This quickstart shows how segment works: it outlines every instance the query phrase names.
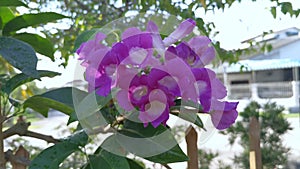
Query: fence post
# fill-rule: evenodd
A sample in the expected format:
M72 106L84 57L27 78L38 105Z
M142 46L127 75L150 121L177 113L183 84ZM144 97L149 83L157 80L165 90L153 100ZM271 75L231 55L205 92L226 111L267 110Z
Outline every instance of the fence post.
M189 158L188 165L188 169L198 169L198 155L197 138L197 133L195 129L191 126L190 125L186 131L186 137L185 137L187 145L187 154Z
M26 169L27 167L26 163L29 163L29 154L27 150L22 146L20 146L14 155L14 156L18 158L17 160L11 161L11 163L13 167L13 169Z
M250 169L262 169L261 149L260 146L260 125L256 117L252 117L250 121L249 130L250 149L249 155Z

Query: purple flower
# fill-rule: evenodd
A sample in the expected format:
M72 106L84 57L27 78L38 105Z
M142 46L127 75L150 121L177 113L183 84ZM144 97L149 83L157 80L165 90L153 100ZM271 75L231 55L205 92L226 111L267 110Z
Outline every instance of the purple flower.
M236 109L238 104L238 102L223 102L215 100L213 100L212 105L213 108L212 109L210 113L212 121L214 125L217 129L222 130L227 128L231 126L235 121L238 115L238 113Z
M128 111L132 111L134 107L138 107L140 112L139 118L144 124L144 126L147 126L149 122L156 128L159 124L165 124L169 117L169 107L174 105L174 100L176 96L176 92L180 89L177 85L175 80L167 73L161 70L153 68L149 73L149 74L130 76L131 80L129 85L124 83L120 84L120 87L126 87L118 92L117 97L118 102L121 107ZM126 68L122 68L124 72Z
M214 125L217 129L224 129L229 127L234 123L236 119L238 114L236 110L238 103L239 102L231 102L233 103L218 101L225 97L227 92L225 87L221 82L221 81L217 79L215 73L212 71L208 69L204 68L194 68L192 70L196 79L196 81L199 91L199 96L200 102L203 108L203 111L209 113L211 116L212 121Z
M215 55L215 51L211 44L211 40L203 36L196 36L187 42L181 41L177 46L174 43L184 38L192 32L196 24L192 19L187 19L180 24L169 36L162 40L158 27L154 22L150 21L147 25L146 30L142 31L135 27L129 28L122 33L120 42L114 42L111 48L99 43L106 38L106 34L100 33L96 34L95 39L90 40L82 44L78 50L79 60L83 60L82 66L86 67L85 78L89 85L88 88L90 92L96 90L98 95L105 96L111 93L111 89L115 87L119 89L116 95L117 104L126 111L139 110L139 119L146 127L150 122L155 128L161 124L165 125L169 117L170 107L174 105L174 100L179 98L201 104L203 111L210 114L212 121L216 128L223 129L228 127L233 124L237 116L236 108L238 103L221 101L225 98L227 93L224 85L217 78L214 72L204 67L214 59Z
M173 44L179 40L183 38L192 32L195 26L196 26L196 22L195 21L191 19L188 19L184 21L175 29L175 31L173 32L167 37L163 40L165 46L169 46Z
M170 52L178 57L182 59L189 65L193 68L198 68L203 67L211 62L215 57L215 53L214 48L210 45L211 41L206 37L202 36L198 36L193 38L187 43L188 42L183 42L179 43L176 47L170 46L168 50ZM170 60L170 56L169 54L169 58Z
M196 67L209 64L215 57L215 51L213 47L212 45L211 47L211 41L208 37L202 36L197 36L193 38L188 42L188 44L193 51L197 54L201 62L200 62L197 63L193 66Z

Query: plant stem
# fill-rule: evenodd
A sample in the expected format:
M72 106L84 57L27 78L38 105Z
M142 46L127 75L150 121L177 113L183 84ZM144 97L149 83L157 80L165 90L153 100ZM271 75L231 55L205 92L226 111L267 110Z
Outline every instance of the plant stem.
M0 169L5 169L5 163L6 163L4 151L4 145L3 141L4 143L3 132L3 122L5 117L4 116L4 112L2 112L2 101L1 99L2 97L0 92ZM0 85L0 90L1 88L1 83Z
M5 169L5 165L6 159L5 161L4 146L3 141L4 141L3 137L3 133L2 131L3 127L3 123L1 121L0 126L0 169ZM3 117L2 114L0 114L0 119L4 118Z

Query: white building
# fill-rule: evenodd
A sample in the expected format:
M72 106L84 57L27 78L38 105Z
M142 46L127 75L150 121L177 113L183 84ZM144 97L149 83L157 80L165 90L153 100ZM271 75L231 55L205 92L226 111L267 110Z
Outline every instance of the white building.
M299 112L299 104L300 58L300 43L299 28L290 28L263 36L258 36L244 41L243 43L252 41L261 43L271 44L273 48L270 52L262 52L246 56L242 56L240 61L236 64L230 65L223 64L223 71L219 71L219 77L224 80L228 90L228 99L236 100L240 101L240 105L239 109L242 110L252 99L261 103L269 101L274 101L283 106L291 112Z

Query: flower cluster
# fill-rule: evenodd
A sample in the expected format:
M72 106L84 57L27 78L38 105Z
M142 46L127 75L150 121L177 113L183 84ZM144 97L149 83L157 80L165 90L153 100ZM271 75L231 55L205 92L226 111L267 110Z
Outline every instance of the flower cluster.
M213 123L217 129L223 129L227 128L233 123L237 117L237 102L231 102L221 101L226 95L226 89L222 83L217 79L216 74L211 70L204 67L215 58L215 51L211 44L211 40L204 36L198 36L194 37L187 42L180 40L192 32L196 24L194 20L188 19L180 24L169 36L163 39L161 37L157 25L151 21L148 22L146 30L142 31L135 27L129 28L121 34L121 42L116 42L110 47L99 43L106 38L106 35L100 32L96 34L95 38L82 44L77 51L80 60L83 60L82 66L86 67L85 76L87 82L89 91L96 91L97 95L106 96L111 92L112 88L117 88L116 100L120 107L127 111L138 109L140 121L146 126L150 123L155 127L161 124L165 125L169 117L170 107L175 105L174 99L179 98L201 104L202 111L210 114Z

